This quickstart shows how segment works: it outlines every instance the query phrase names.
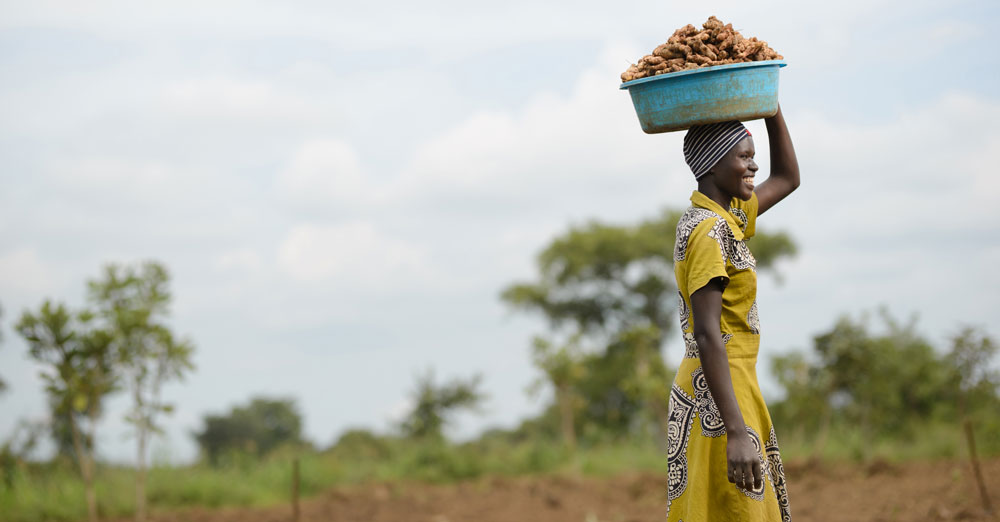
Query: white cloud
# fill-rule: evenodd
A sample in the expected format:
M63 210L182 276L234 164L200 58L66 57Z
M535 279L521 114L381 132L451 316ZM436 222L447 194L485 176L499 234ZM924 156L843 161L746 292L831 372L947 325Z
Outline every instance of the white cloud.
M254 250L250 248L239 248L237 249L224 252L216 257L215 265L218 270L223 271L229 271L234 270L249 274L259 273L263 267L263 261L260 255Z
M983 26L956 20L944 20L930 27L927 35L931 40L940 42L944 40L959 41L964 41L976 38L982 36L985 32Z
M273 82L260 80L249 80L243 81L230 77L217 75L208 77L189 78L166 86L162 92L164 109L173 114L181 114L208 120L231 119L264 123L270 120L305 120L315 117L316 107L311 101L286 91L281 91Z
M339 224L327 224L307 223L294 225L280 245L278 252L278 262L281 270L302 283L324 283L354 289L359 288L384 291L399 290L398 284L408 287L430 275L426 251L406 241L384 235L372 224L367 222L351 222Z
M589 193L584 197L608 198L641 197L652 189L669 190L679 181L686 185L689 180L683 177L667 177L665 173L684 168L679 155L667 145L678 140L674 135L647 136L641 132L627 92L618 90L617 77L622 68L620 57L638 55L635 46L613 45L607 48L595 66L582 72L568 98L541 91L525 107L515 112L483 112L473 115L453 128L423 143L405 168L393 191L397 195L486 199L513 202L529 200L536 211L567 202L582 207L581 202L561 199L577 197L574 191L582 188ZM606 187L606 191L594 191L594 187ZM635 199L629 207L635 209Z
M120 154L78 155L65 154L45 164L46 182L50 191L45 196L54 196L68 205L78 206L88 210L90 214L101 214L111 209L143 209L162 208L181 202L187 205L198 202L206 189L220 185L218 175L197 167L142 158L134 158L125 152Z
M15 297L35 300L47 295L61 286L53 277L60 272L57 268L40 258L36 249L31 247L19 247L4 253L0 254L0 292L8 303Z
M826 200L841 203L825 207L813 222L855 233L871 226L871 216L879 216L880 227L890 227L897 233L939 229L957 230L985 221L994 225L998 223L993 207L1000 199L1000 185L991 166L1000 135L995 123L1000 116L1000 103L960 93L952 93L925 106L905 111L892 121L865 125L831 121L829 117L815 112L807 113L792 126L805 178L804 184L816 186Z
M371 204L379 199L376 187L371 186L362 169L358 155L350 145L339 139L314 139L303 144L291 159L290 164L279 173L276 182L278 189L291 203L311 208L343 211L352 208Z

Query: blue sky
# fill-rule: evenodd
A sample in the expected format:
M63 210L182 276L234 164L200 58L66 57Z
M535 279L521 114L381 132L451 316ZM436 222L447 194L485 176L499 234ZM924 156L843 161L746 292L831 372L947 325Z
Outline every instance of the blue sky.
M306 416L306 435L323 446L354 425L384 431L403 410L416 374L431 367L443 378L483 372L490 399L485 415L462 417L452 435L467 437L490 425L511 426L543 404L523 391L536 374L529 364L529 339L545 325L537 319L509 313L497 299L505 284L533 277L533 255L569 225L595 219L625 224L686 203L694 184L680 154L681 134L643 135L626 94L618 90L618 74L682 25L717 15L750 36L765 38L790 64L781 71L781 99L803 171L803 188L760 220L762 228L789 230L801 247L801 256L783 265L784 285L762 277L759 294L764 337L760 367L765 394L777 391L766 375L767 355L809 346L810 336L830 326L838 315L886 306L900 317L918 313L922 331L939 343L965 323L982 325L996 337L998 279L989 275L1000 260L1000 190L994 159L1000 148L1000 60L989 37L999 20L996 3L863 1L816 5L805 2L719 2L710 8L670 3L512 2L501 5L457 2L347 4L323 2L0 3L0 303L4 310L0 373L12 387L0 400L0 438L20 419L46 415L41 383L10 325L22 311L49 297L82 306L84 283L108 261L162 260L173 273L173 327L197 344L196 373L165 391L178 408L155 452L165 459L183 462L196 454L189 435L205 413L217 413L259 394L295 397ZM122 417L128 400L116 396L100 429L99 452L108 459L128 460L133 452ZM751 122L763 170L768 166L763 123ZM674 364L682 352L674 338L665 353Z

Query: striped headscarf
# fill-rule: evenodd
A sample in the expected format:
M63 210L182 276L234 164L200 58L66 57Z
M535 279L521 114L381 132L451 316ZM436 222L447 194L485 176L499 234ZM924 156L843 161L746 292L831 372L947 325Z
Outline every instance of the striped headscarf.
M685 160L698 180L704 175L730 150L745 137L750 136L750 132L738 120L691 127L684 137L683 148Z

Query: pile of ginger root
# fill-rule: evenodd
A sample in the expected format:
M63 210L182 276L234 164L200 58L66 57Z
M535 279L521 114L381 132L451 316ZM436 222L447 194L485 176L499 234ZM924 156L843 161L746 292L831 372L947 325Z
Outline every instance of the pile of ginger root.
M770 48L765 41L755 38L745 38L729 24L724 24L714 16L710 16L700 31L690 24L677 30L665 43L657 47L652 54L643 57L621 74L621 81L625 82L646 77L702 67L743 62L783 59L783 57Z

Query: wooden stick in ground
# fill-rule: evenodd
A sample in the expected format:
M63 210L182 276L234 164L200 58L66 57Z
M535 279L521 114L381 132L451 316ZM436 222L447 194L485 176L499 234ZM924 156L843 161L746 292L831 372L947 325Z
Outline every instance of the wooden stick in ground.
M299 459L295 458L293 461L292 478L292 510L293 514L292 519L293 522L298 522L300 518L299 495L300 497L300 472Z
M979 463L976 448L972 424L970 419L966 418L963 423L966 436L975 477L977 481L981 497L984 510L988 512L992 512L992 506L987 491Z

